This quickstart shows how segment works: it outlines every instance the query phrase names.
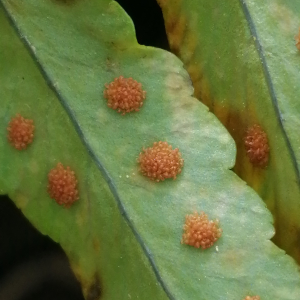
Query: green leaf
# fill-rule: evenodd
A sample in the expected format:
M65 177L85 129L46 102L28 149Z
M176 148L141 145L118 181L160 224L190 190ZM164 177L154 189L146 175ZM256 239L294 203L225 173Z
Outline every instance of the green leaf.
M182 60L192 79L195 89L195 96L202 100L227 128L235 140L237 147L237 159L234 171L259 193L274 216L276 232L274 242L300 262L300 171L300 146L298 133L300 105L297 96L300 92L300 73L299 52L296 47L294 38L298 33L300 22L300 2L296 0L289 1L275 0L260 1L248 0L231 2L209 1L168 1L158 0L163 10L167 32L171 48ZM250 164L244 145L245 130L255 124L259 124L267 132L270 148L270 159L267 168L261 169Z
M73 270L81 282L86 299L242 299L249 295L260 295L262 299L298 299L300 292L299 272L295 262L269 240L274 233L271 215L257 194L231 171L235 158L234 142L215 116L207 111L206 107L191 96L193 91L188 76L179 60L171 54L161 50L138 45L134 37L133 23L114 1L34 1L1 0L0 21L0 60L1 100L0 118L3 130L0 136L0 193L9 195L30 221L42 232L61 244L69 257ZM159 140L166 140L172 145L179 148L185 160L183 171L176 180L167 180L158 184L140 175L136 159L141 149ZM148 97L139 112L123 116L108 107L103 96L104 85L120 75L130 76L142 83ZM224 233L215 246L204 251L180 244L185 214L204 210L213 219L218 218ZM47 174L59 161L75 170L79 185L80 199L68 209L58 205L47 193ZM34 141L26 150L18 151L11 147L7 140L5 129L11 117L20 112L24 117L33 119L36 127Z

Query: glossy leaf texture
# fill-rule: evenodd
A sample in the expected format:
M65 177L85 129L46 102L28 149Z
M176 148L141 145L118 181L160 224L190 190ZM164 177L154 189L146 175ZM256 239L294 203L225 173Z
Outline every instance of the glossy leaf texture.
M162 8L171 49L181 58L192 79L195 89L195 96L205 103L226 127L234 138L237 148L237 159L234 171L252 187L256 190L266 203L274 216L276 233L273 241L300 262L300 182L299 178L300 148L300 140L297 131L300 121L300 108L298 98L300 91L300 56L294 41L300 25L300 2L296 0L289 1L273 0L262 1L246 0L225 2L215 1L176 1L158 0ZM267 168L259 168L250 163L244 144L244 140L247 129L257 123L267 133L270 149L269 162Z
M249 295L260 295L262 299L298 299L300 292L300 276L295 262L269 240L274 234L271 215L258 195L230 170L234 164L236 154L233 140L214 115L202 104L191 96L193 92L188 75L177 58L166 51L138 45L134 36L133 23L114 1L34 1L2 0L1 5L0 25L1 101L0 117L2 130L0 145L0 192L8 195L39 230L61 244L69 257L73 270L81 282L86 299L242 299ZM159 140L166 140L172 145L179 148L185 160L183 171L176 180L168 180L158 183L149 180L141 175L136 160L141 149ZM132 77L142 83L147 95L144 105L139 112L123 116L107 106L103 94L104 85L120 75ZM196 210L206 212L211 219L219 218L224 233L215 246L205 251L180 244L185 215ZM80 200L68 209L58 205L47 195L47 174L59 161L75 170L79 185ZM7 123L17 112L33 120L36 127L34 141L25 151L17 151L8 144L6 134Z

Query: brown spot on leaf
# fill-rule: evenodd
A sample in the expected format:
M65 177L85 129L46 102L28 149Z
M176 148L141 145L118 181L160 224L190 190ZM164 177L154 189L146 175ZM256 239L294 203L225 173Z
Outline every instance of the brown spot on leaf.
M94 277L94 281L92 285L90 287L88 291L86 300L99 300L102 295L102 289L99 278L97 274L95 274Z
M300 29L299 27L299 32L297 36L295 37L296 45L297 48L300 52Z
M100 243L98 239L94 238L93 242L93 246L96 252L99 252L100 250Z
M222 260L221 264L223 268L229 268L237 271L238 272L243 270L243 266L245 258L245 256L242 252L238 252L238 255L236 249L229 249L225 251L220 251L220 255L222 255Z
M250 297L252 296L248 296L243 300L260 300L260 297L258 296L254 296Z
M296 236L296 239L293 239L293 243L289 243L289 248L285 247L284 249L288 255L292 256L297 262L300 262L300 228L298 224L298 222L292 221L288 215L286 216L282 215L278 210L278 208L276 208L275 213L276 217L278 214L281 218L275 218L275 222L274 225L276 233L276 235L272 238L272 242L274 242L278 247L283 249L283 247L287 244L286 240L290 240L290 237L292 237ZM284 228L279 224L287 224Z
M170 39L169 37L170 46L174 54L179 55L180 45L181 45L186 33L187 23L186 17L184 15L180 15L176 16L167 22L166 23L166 30L171 37Z

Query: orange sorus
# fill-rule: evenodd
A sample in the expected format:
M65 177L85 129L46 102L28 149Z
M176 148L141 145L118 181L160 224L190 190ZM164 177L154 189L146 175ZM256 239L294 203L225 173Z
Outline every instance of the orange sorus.
M182 243L199 248L206 249L210 247L220 238L222 234L222 230L219 226L219 221L217 220L213 221L209 220L207 215L203 212L199 213L195 212L193 214L187 215L186 214L185 223L183 227L184 231L181 243Z
M176 176L181 173L181 168L182 170L184 160L181 158L181 154L177 148L173 150L171 145L166 142L159 141L154 143L153 146L142 150L144 151L139 154L138 162L140 163L140 169L142 174L157 182L162 181L168 178L176 179Z
M28 145L32 143L34 135L34 129L33 120L29 119L26 119L19 114L16 114L16 116L11 118L11 120L8 125L7 129L8 133L8 139L11 145L15 148L19 150L21 150L26 149Z
M122 76L114 79L114 81L109 84L105 84L104 97L108 100L107 105L113 109L118 111L118 112L123 114L128 113L134 111L139 111L140 107L142 106L144 101L146 97L146 92L142 90L142 85L135 80L131 78L125 78Z
M260 300L260 297L258 296L254 296L250 297L252 296L248 296L243 300Z
M245 144L245 148L249 159L252 164L259 167L264 167L267 165L269 158L269 148L267 135L262 129L259 125L255 124L247 130L244 142Z
M66 207L70 207L75 201L79 199L78 195L77 184L78 183L76 179L75 174L69 167L64 168L64 166L59 162L56 167L49 172L48 177L48 192L51 198L55 199L57 203Z

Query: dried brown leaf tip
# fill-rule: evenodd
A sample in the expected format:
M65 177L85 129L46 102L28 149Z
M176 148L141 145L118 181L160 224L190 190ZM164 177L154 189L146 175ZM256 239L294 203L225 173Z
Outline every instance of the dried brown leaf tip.
M185 219L185 223L183 227L184 231L181 242L182 243L198 248L206 249L210 247L220 238L222 234L222 230L219 226L219 220L209 220L207 215L203 212L199 213L195 212L192 214L186 215Z
M297 48L300 52L300 29L299 27L299 32L297 36L295 37L296 45Z
M140 107L142 106L144 101L146 97L146 92L142 89L142 85L135 80L131 78L125 78L122 76L114 79L114 81L110 83L105 85L104 96L107 100L107 105L113 109L116 110L123 115L130 112L135 111L139 111Z
M154 143L152 147L147 148L143 148L143 151L139 155L138 161L140 164L140 169L142 174L157 182L170 178L176 179L176 176L181 173L184 161L181 157L181 153L179 152L178 148L172 149L172 146L165 142L160 141Z
M78 194L77 185L77 181L74 172L68 167L64 168L64 166L59 162L56 167L49 172L48 177L48 192L51 198L55 200L58 204L63 205L66 207L70 207L75 201L79 199Z
M252 296L248 296L242 300L260 300L260 297L258 296L254 296L250 297Z
M267 135L262 129L259 125L254 125L247 130L244 142L246 151L249 159L252 164L254 165L262 168L266 166L268 162L269 158L269 147Z
M32 143L34 135L34 129L33 120L29 119L26 119L19 114L16 114L16 116L12 118L8 125L7 129L8 133L8 139L11 145L15 148L19 150L21 150L26 149L28 145Z

